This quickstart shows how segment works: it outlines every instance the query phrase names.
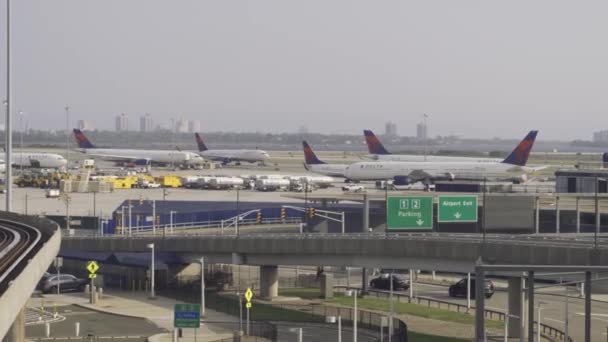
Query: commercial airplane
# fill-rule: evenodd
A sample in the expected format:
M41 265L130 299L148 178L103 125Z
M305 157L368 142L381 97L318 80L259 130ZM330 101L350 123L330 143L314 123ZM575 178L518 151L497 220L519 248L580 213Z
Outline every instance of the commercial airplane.
M501 159L478 157L439 156L431 155L426 156L422 155L416 155L394 154L390 153L383 145L375 134L370 130L364 130L364 134L369 153L369 158L380 161L402 161L406 162L439 161L451 162L464 161L471 161L497 163L501 161Z
M318 159L316 155L312 149L306 141L302 141L305 160L304 166L306 170L317 173L329 176L340 177L344 177L344 172L349 165L343 164L329 164Z
M241 149L215 150L208 149L201 137L197 132L195 136L199 151L200 156L210 160L221 161L224 165L234 161L238 165L241 161L253 163L259 162L263 164L271 158L266 151L256 149L252 150Z
M198 154L191 152L185 152L169 150L148 150L126 149L110 149L96 148L88 139L80 129L73 129L74 136L81 152L95 158L118 162L131 162L139 165L160 164L169 164L187 166L201 165L204 160Z
M67 166L67 160L62 156L58 154L49 153L31 152L14 152L12 158L12 162L13 166L21 167L38 168L61 168Z
M499 162L455 161L402 162L396 161L361 162L355 163L347 167L344 174L350 180L387 180L392 179L401 184L409 184L419 181L431 182L437 180L467 179L471 180L494 179L503 179L522 180L522 174L538 169L530 168L525 166L537 135L538 131L534 130L529 132L526 137L522 140L506 159Z
M61 168L67 166L67 160L62 156L58 154L47 153L39 152L14 152L12 155L12 165L17 167L36 168ZM0 172L4 172L5 166L4 160L1 160L3 167L0 167Z

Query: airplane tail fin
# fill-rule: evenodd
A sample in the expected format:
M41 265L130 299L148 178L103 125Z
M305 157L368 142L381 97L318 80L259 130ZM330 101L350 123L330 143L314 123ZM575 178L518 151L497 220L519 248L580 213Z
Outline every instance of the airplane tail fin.
M95 147L80 129L74 129L73 131L75 139L79 147L80 148L87 149L91 149L95 148Z
M195 136L197 143L199 151L200 152L202 152L208 150L208 149L203 141L202 137L198 134L200 133L195 133Z
M383 145L376 136L371 130L364 130L364 133L369 152L370 154L381 155L387 155L392 154L388 151L387 151Z
M525 166L528 160L530 152L534 144L538 131L536 130L531 130L526 136L509 155L506 159L503 160L503 163L511 164L519 166Z
M608 152L604 152L602 156L603 168L608 168Z
M316 155L312 149L306 141L302 142L305 160L305 163L309 165L314 164L326 164L326 163L318 159Z

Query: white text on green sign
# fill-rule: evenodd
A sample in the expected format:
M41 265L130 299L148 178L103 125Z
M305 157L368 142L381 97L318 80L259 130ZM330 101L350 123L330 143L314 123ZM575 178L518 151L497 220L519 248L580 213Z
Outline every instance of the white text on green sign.
M432 229L433 223L433 198L429 196L405 196L401 197L388 197L387 214L387 229Z
M477 196L438 196L438 222L477 222L478 218L478 203Z

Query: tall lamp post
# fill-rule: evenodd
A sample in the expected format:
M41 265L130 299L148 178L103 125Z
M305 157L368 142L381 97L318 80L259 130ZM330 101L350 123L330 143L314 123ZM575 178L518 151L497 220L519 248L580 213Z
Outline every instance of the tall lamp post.
M70 107L68 106L65 107L66 123L66 158L67 164L66 166L69 171L69 140L70 136L69 125L69 113Z
M607 182L605 178L600 178L596 175L595 184L595 196L594 200L595 204L595 220L594 241L594 248L597 249L598 239L598 235L600 232L601 219L601 215L599 211L599 198L598 196L600 180L601 181Z
M239 214L240 196L240 188L237 187L236 190L236 208L235 227L235 231L237 238L239 235L239 222L240 218Z
M428 128L427 123L428 115L425 113L424 115L423 113L424 132L424 161L427 161L427 156L428 150L427 152L428 138Z
M9 212L12 211L12 143L11 109L12 104L11 93L11 54L10 50L11 46L10 19L10 0L6 0L6 94L5 103L6 107L5 128L5 163L6 167L5 174L5 188L6 192L5 201L5 210Z
M19 116L20 136L20 146L19 163L21 171L22 173L23 169L23 135L24 131L23 120L24 111L19 111Z
M155 247L154 243L150 243L146 246L151 250L151 254L150 275L150 299L155 299Z

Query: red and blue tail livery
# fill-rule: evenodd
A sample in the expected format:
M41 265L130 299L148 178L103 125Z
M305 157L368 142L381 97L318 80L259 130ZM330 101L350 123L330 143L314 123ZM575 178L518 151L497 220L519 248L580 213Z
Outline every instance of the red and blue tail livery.
M73 131L75 139L77 143L79 148L88 149L92 149L96 147L88 140L88 139L80 129L74 129Z
M207 151L208 149L203 141L202 137L198 134L200 133L195 133L195 136L199 151L200 152Z
M503 162L503 163L515 165L520 166L525 166L528 160L530 152L534 144L538 131L536 130L531 130L526 136Z
M376 136L371 130L364 130L364 133L369 152L370 154L379 155L390 155L391 153L385 149L383 145Z
M309 165L322 164L327 164L316 157L316 155L310 146L307 142L308 141L304 141L302 142L305 160L305 163Z

